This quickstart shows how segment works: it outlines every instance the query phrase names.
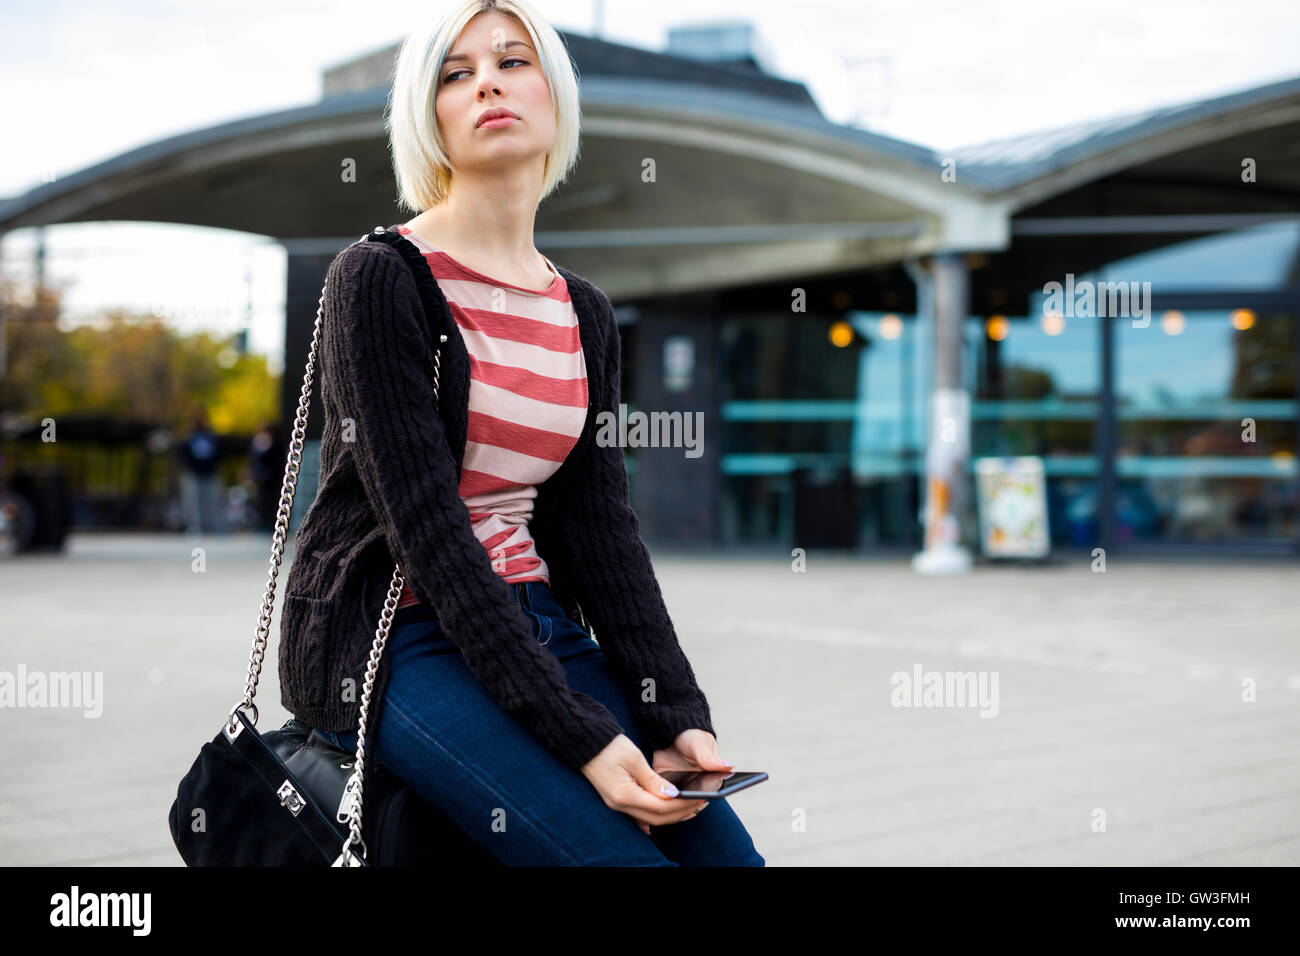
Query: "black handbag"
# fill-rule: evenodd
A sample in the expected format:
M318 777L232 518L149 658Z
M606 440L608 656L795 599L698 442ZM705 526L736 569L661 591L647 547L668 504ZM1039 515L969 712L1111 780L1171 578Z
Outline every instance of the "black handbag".
M169 828L180 855L188 866L385 866L446 865L454 855L458 865L498 866L502 864L378 761L365 762L366 729L373 695L377 720L383 693L375 694L376 677L405 579L397 566L381 613L364 681L355 754L344 751L293 718L278 730L259 734L254 699L266 649L276 587L301 459L325 297L322 291L278 509L268 581L252 648L244 697L233 707L219 733L204 746L180 785L169 813ZM379 226L369 238L391 241L394 234ZM437 399L440 346L434 354L434 394ZM374 808L363 820L363 794L374 799Z

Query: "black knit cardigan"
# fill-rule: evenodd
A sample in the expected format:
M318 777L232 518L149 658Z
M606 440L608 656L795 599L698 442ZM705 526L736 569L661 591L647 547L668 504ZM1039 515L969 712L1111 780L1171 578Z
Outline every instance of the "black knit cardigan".
M279 673L284 708L307 726L335 732L356 731L366 666L396 561L418 600L430 606L471 670L498 703L571 767L581 768L623 730L604 704L568 687L561 663L533 637L530 621L476 537L458 490L468 428L469 356L447 303L420 250L390 226L344 249L328 267L316 377L325 409L318 491L297 532L280 624ZM555 474L539 486L529 527L538 552L548 564L552 590L565 612L597 641L623 685L649 750L667 746L686 728L713 730L708 703L679 644L631 506L622 448L595 441L599 411L619 411L621 344L610 300L586 279L558 266L576 308L591 397L586 423L577 443ZM372 714L381 699L389 672L385 653L373 693ZM448 336L442 347L435 413L433 351L440 332Z

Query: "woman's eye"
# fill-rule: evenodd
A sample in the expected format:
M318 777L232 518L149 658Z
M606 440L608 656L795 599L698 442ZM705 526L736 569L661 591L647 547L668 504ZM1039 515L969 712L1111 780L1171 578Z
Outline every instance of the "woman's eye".
M460 75L458 74L470 72L465 70L455 70L448 74L444 78L444 84L451 82ZM501 62L503 66L508 63L516 62L527 65L527 61L516 57L511 57Z

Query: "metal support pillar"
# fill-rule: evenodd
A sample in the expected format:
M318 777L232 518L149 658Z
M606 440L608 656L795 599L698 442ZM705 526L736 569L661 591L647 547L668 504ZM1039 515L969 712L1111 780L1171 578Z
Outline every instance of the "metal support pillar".
M968 312L969 295L967 266L962 255L949 252L933 256L927 273L914 274L914 279L930 283L930 296L918 295L918 303L929 300L933 309L933 372L926 460L925 504L923 513L924 548L912 558L913 568L922 573L938 574L967 572L972 563L971 553L962 545L962 530L969 503L969 486L967 463L969 459L970 397L961 380L962 327Z

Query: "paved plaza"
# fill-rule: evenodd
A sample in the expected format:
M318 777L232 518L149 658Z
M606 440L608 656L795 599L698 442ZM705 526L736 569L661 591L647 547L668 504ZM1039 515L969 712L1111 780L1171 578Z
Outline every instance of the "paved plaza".
M925 577L913 572L905 556L865 557L811 552L801 573L783 548L769 552L702 556L653 550L655 566L675 627L712 706L721 754L743 770L765 770L770 780L731 799L770 866L877 865L1296 865L1300 856L1300 563L1282 560L1110 560L1103 574L1082 554L1044 566L979 566L962 577ZM268 564L269 538L80 534L64 553L0 561L0 672L103 672L102 715L91 718L72 708L0 707L0 865L182 865L165 822L180 778L240 695ZM277 617L257 697L262 731L289 718L279 704L275 644L290 550L280 577ZM205 547L205 570L193 570L195 546ZM983 698L953 696L980 681Z

